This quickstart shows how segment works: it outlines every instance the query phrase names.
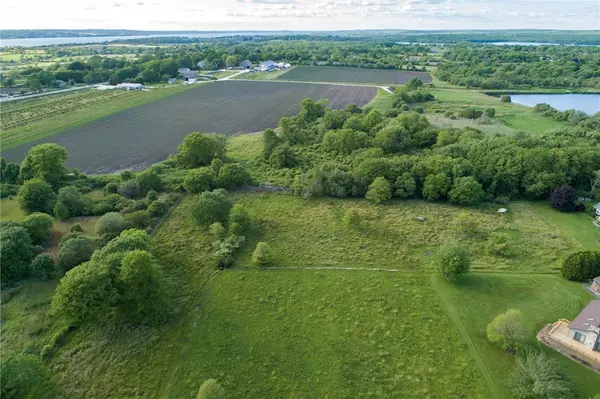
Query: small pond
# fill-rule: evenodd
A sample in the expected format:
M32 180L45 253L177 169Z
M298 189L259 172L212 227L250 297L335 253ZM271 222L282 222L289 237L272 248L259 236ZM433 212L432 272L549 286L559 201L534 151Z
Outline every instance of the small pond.
M510 94L512 102L523 105L532 107L539 103L546 103L556 109L563 111L570 109L574 109L582 111L590 115L600 112L600 94Z

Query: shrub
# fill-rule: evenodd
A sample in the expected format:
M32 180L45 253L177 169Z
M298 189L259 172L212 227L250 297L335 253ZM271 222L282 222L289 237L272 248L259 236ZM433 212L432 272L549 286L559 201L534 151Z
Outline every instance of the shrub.
M233 205L231 200L229 198L226 190L222 189L218 189L210 192L206 191L199 195L198 199L194 205L192 213L196 221L199 225L206 226L216 222L225 222Z
M209 167L205 167L198 169L189 171L186 176L183 183L185 190L190 193L197 194L210 190L213 187L215 178L215 172Z
M561 269L561 273L564 278L574 281L583 281L597 277L600 273L600 251L585 250L569 254L564 260Z
M233 255L235 251L242 246L245 241L245 237L243 236L231 235L222 241L217 241L214 243L215 249L214 257L215 257L217 267L222 269L230 267L233 263Z
M125 254L122 260L119 276L122 291L120 305L120 309L125 315L127 320L136 323L146 323L160 321L163 317L166 310L165 289L162 276L157 266L154 258L149 252L142 250L134 250Z
M361 225L361 219L360 215L356 209L348 209L344 214L342 218L342 222L347 228L354 229L359 229Z
M386 111L385 114L386 117L391 118L397 117L399 113L397 109L390 109ZM345 125L344 126L345 128Z
M68 214L71 216L78 216L82 215L86 213L86 203L82 197L81 193L76 187L72 186L67 186L60 189L58 193L57 201L65 205L68 210Z
M258 242L256 247L252 255L251 260L254 265L259 267L266 266L270 265L273 261L273 257L272 252L270 247L267 243L263 242Z
M195 399L221 399L225 398L225 391L217 381L213 379L209 379L204 382L200 387L198 392Z
M39 255L32 261L31 268L32 272L36 277L44 279L53 279L55 272L55 268L54 259L51 254L44 253Z
M131 227L137 229L145 229L151 224L152 220L150 213L146 210L138 210L140 211L135 211L131 213L126 214L124 217Z
M34 257L31 238L27 231L24 227L14 224L7 227L3 226L0 230L0 275L3 283L11 281L15 281L25 277L29 274L30 270L31 262Z
M224 237L225 239L226 231L224 227L220 222L215 222L217 223L214 223L209 226L209 230L211 234L214 238L216 240L222 240Z
M508 234L501 232L493 232L490 236L488 247L491 254L501 256L507 256L510 254L509 250L508 241L509 237Z
M424 108L421 106L419 106L415 108L415 111L420 114L424 113Z
M491 118L493 118L494 117L496 112L495 108L491 108L491 107L484 110L484 114Z
M122 183L121 184L118 189L118 193L123 196L129 198L133 199L134 198L138 198L141 194L141 190L140 185L138 181L134 179L130 179Z
M146 200L148 204L150 204L155 201L158 200L158 195L157 191L153 190L149 190L146 195Z
M231 209L229 215L229 221L230 225L235 224L239 225L240 231L237 235L242 235L246 233L250 228L251 222L250 218L246 209L243 205L239 204L235 204Z
M63 270L67 271L82 263L87 262L91 257L95 249L95 244L92 239L84 235L80 235L66 241L61 245L58 256L58 264Z
M72 225L70 229L70 232L82 232L84 231L83 228L80 223L76 223Z
M104 189L105 193L110 194L114 194L118 192L118 184L114 182L111 182L107 184Z
M142 193L146 193L151 190L158 191L162 190L162 183L161 178L156 171L152 170L146 170L138 175L136 180L139 182L140 189Z
M51 307L51 312L74 326L81 325L87 322L100 320L108 315L110 309L117 299L118 295L113 285L108 267L91 262L87 262L67 272L58 285L52 298Z
M209 165L214 158L221 158L225 157L227 139L224 135L208 134L202 134L198 132L187 134L179 148L175 158L184 168L194 168Z
M19 190L19 186L17 185L10 184L4 183L0 183L0 198L5 198L17 195Z
M25 182L21 187L19 191L19 197L20 207L28 213L36 212L51 213L54 207L56 200L56 195L49 184L40 179L32 179Z
M35 397L39 397L43 396L42 390L44 386L44 383L49 374L47 369L41 359L37 356L26 353L12 353L8 354L4 352L0 364L0 375L2 376L1 387L1 397L6 398Z
M43 213L33 213L28 216L23 220L22 224L26 229L31 238L33 245L43 245L47 242L51 235L54 219L50 215Z
M449 198L450 202L465 205L471 205L482 200L485 193L480 183L475 180L475 178L470 176L466 177L459 177L455 179L452 188L449 192Z
M443 197L447 194L450 188L450 180L446 174L442 173L438 174L431 174L426 176L423 186L422 190L422 194L423 198L430 201L434 201Z
M510 309L505 312L495 317L487 327L487 337L489 341L500 346L505 350L515 351L518 346L524 344L527 338L527 332L524 327L522 321L522 316L520 311L516 309Z
M549 203L553 208L563 212L573 211L575 207L574 198L574 191L572 187L567 185L555 188L550 192L549 199Z
M95 226L95 234L98 236L107 236L108 238L112 238L117 236L121 232L127 228L127 222L122 215L116 212L109 212L98 219Z
M377 204L389 200L391 197L391 186L388 181L388 180L383 177L377 177L372 183L369 187L367 192L365 196L366 199L373 202Z
M500 101L506 103L511 103L512 101L511 96L505 94L500 97Z
M168 210L169 209L169 205L165 202L161 200L158 200L153 202L148 206L148 210L147 210L152 217L159 217L165 214Z
M480 110L475 108L470 107L461 110L458 115L462 118L471 119L476 119L480 117L483 113L484 112Z
M455 282L463 275L469 272L470 268L470 257L466 248L456 244L443 244L438 250L435 255L434 261L438 269L448 281Z
M229 189L241 186L250 183L251 181L250 175L244 167L238 164L224 164L220 169L218 173L217 183L219 187Z
M61 202L57 202L55 206L54 207L53 212L54 214L58 219L63 221L69 219L71 215L68 208L65 204Z
M509 389L514 397L520 399L540 399L569 398L573 397L572 393L568 387L567 379L562 372L562 366L554 359L549 357L542 351L537 352L529 351L523 356L517 358L515 366L508 383Z

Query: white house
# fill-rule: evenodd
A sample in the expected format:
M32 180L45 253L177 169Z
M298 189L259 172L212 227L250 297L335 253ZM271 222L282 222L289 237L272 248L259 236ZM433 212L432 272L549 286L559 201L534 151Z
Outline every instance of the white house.
M120 83L116 85L117 90L118 89L127 90L140 90L144 89L144 85L137 83Z
M177 79L175 78L169 78L168 81L169 84L175 84L177 81Z
M600 351L600 300L593 300L569 325L569 337L579 342L592 351Z
M593 290L599 294L600 294L600 276L599 276L595 278L594 278L590 287Z
M185 71L180 72L180 73L185 81L189 81L191 79L196 79L197 77L197 71L192 71L188 69L189 70Z
M600 216L600 202L596 204L592 207L595 209L596 215L596 216Z
M268 61L260 62L259 65L259 70L262 71L266 71L271 70L275 68L275 64L273 61L269 60Z

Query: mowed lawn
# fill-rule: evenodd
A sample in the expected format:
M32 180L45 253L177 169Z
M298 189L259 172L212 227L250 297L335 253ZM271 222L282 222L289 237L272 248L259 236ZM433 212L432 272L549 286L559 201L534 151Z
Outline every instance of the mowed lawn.
M448 283L438 273L430 276L433 287L440 296L445 308L461 335L461 341L471 354L486 381L493 399L510 399L505 383L514 365L514 356L489 343L486 336L486 327L495 316L511 308L521 310L529 338L527 343L536 350L541 349L560 362L562 369L572 382L572 389L584 398L599 393L600 375L537 342L535 335L542 327L561 318L573 319L592 299L591 295L584 290L579 283L569 282L556 275L538 275L477 273L468 275L455 285Z
M249 242L239 254L237 264L243 267L249 266L251 254L257 241L264 241L270 244L275 254L275 267L328 267L396 269L407 271L432 271L432 255L438 246L448 241L459 241L471 251L473 270L485 271L530 272L556 272L566 254L583 248L576 240L561 229L539 217L530 204L525 202L516 202L508 205L509 213L505 218L497 213L498 205L483 205L477 208L464 208L443 203L430 203L422 201L395 201L377 207L362 199L338 199L316 198L307 200L297 196L264 193L235 195L236 201L245 205L256 224L255 230L249 238ZM492 255L490 235L495 232L507 233L511 256ZM455 219L462 212L468 212L478 231L474 237L466 237L456 230ZM350 209L357 209L362 219L362 227L357 230L346 228L341 221L344 213ZM425 223L415 220L419 215L427 218ZM189 197L184 201L193 201Z
M222 383L231 398L488 398L487 390L483 380L425 274L387 273L360 271L247 271L233 270L224 272L213 281L193 311L193 328L181 340L168 389L157 396L193 398L203 380L214 378Z
M65 147L69 153L68 166L79 169L86 173L111 173L127 169L142 170L155 163L166 159L175 152L187 134L197 131L207 133L213 132L231 135L237 132L256 132L271 127L276 127L281 116L297 114L304 98L329 99L328 105L333 108L342 108L352 102L362 107L376 96L376 88L370 87L277 82L243 81L224 81L201 84L191 90L138 107L131 108L54 136L45 138L2 152L8 161L20 162L30 147L47 142L54 142Z
M413 77L417 77L426 83L431 82L432 78L428 72L410 71L404 71L392 69L378 69L326 66L298 66L280 75L275 79L279 80L317 82L352 83L378 84L385 85L403 84Z

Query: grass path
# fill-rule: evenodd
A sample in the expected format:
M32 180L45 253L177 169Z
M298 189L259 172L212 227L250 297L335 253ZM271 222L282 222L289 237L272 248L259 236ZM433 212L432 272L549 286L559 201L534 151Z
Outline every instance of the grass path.
M483 358L483 354L478 351L478 347L475 345L463 323L455 306L452 306L452 301L447 290L442 284L447 284L438 274L431 274L430 278L432 285L439 295L443 303L447 313L454 324L466 346L468 351L477 365L489 389L492 398L510 398L504 390L493 377L491 372Z
M548 223L555 226L565 233L569 235L583 247L588 250L600 250L600 230L593 225L592 220L586 213L570 213L560 212L553 209L545 202L538 201L530 204L539 217Z

